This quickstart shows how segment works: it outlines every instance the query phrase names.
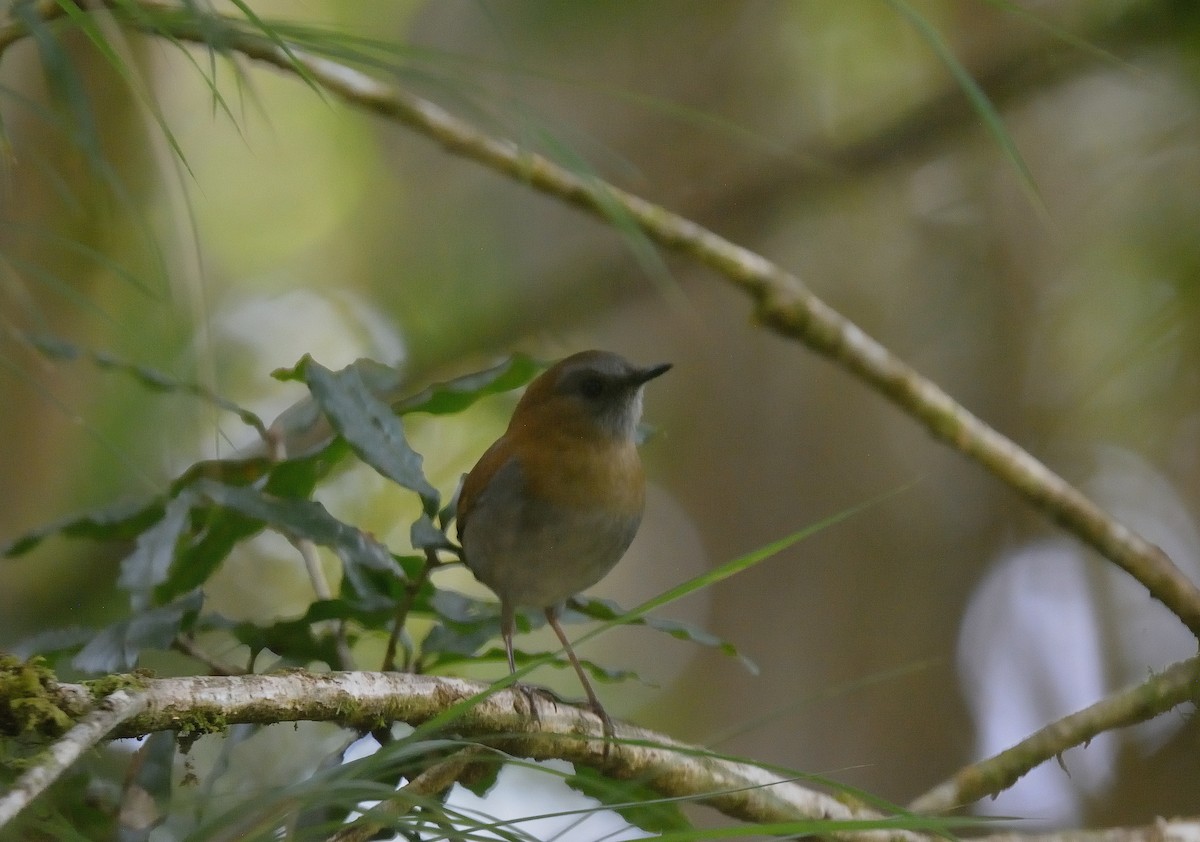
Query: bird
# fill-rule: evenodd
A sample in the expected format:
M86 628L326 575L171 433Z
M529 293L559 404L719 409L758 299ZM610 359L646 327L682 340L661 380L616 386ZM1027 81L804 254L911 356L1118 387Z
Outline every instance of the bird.
M516 673L512 646L516 608L541 609L567 655L587 695L588 705L604 726L606 756L613 733L612 724L558 621L564 602L599 582L624 555L642 522L646 479L636 445L645 384L672 368L669 363L638 367L612 351L588 350L564 358L534 379L518 402L505 433L486 450L461 484L457 508L458 534L465 566L499 597L502 636L510 673Z

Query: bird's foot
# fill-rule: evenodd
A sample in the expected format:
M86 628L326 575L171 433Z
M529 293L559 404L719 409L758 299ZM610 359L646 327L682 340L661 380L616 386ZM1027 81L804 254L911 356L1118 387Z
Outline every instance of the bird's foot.
M538 688L532 686L521 682L517 682L513 686L525 699L526 712L530 720L536 725L540 725L540 717L538 713L538 704L536 696L539 691Z
M602 761L608 761L610 753L615 737L614 725L612 720L603 707L597 703L589 702L583 706L590 710L601 720L604 740L602 751Z

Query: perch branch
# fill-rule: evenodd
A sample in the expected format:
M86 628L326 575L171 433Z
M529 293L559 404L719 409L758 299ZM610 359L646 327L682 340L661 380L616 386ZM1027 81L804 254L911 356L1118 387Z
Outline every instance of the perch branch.
M404 721L417 726L432 721L459 703L473 700L448 727L464 737L484 741L508 752L536 759L561 759L598 768L618 778L638 778L666 797L686 796L735 818L761 822L783 822L809 819L878 822L880 813L848 806L832 797L752 764L717 757L649 730L616 722L614 747L606 755L603 725L594 714L535 694L536 717L529 717L529 696L511 688L478 699L488 685L461 679L396 673L341 672L313 673L299 671L270 675L204 676L145 680L136 695L116 692L88 714L54 746L55 761L30 771L0 802L0 827L24 807L84 751L104 738L135 737L158 731L183 730L193 736L234 725L326 720L366 731L384 721ZM62 683L51 690L63 710L78 710L88 697L85 687ZM907 831L866 830L844 835L862 839L917 842L925 838ZM34 774L41 786L23 783Z

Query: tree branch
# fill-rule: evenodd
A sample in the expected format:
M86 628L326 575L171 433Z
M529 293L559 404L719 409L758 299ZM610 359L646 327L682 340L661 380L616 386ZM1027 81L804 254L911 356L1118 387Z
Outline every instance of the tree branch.
M298 671L274 675L208 676L144 680L137 693L118 692L107 698L54 746L55 760L28 772L0 802L0 827L14 816L86 749L104 738L133 737L159 731L179 731L192 737L242 723L267 724L301 721L328 721L364 731L397 719L418 726L429 722L517 755L540 760L557 759L593 766L617 778L636 778L665 797L686 796L734 818L764 823L803 820L878 821L883 815L863 808L852 808L827 795L749 763L719 757L652 731L615 722L615 742L606 756L603 724L593 713L512 688L487 695L488 685L459 679L396 673L340 672L318 674ZM86 687L61 683L50 690L55 702L64 710L78 710L89 697ZM872 830L845 834L863 840L920 842L925 838L911 832ZM452 719L445 715L462 703ZM532 697L536 716L528 715Z
M914 812L929 813L944 812L1005 790L1033 768L1073 747L1084 744L1101 733L1147 720L1185 702L1200 700L1200 656L1173 665L1144 683L1126 688L1097 703L1046 726L1019 743L992 757L961 769L951 778L914 800L908 808Z
M1200 636L1200 590L1158 548L1115 519L1030 454L957 404L951 397L810 292L798 278L754 252L731 243L691 221L597 179L580 176L509 141L488 136L435 105L339 63L295 49L233 25L227 18L182 15L189 9L151 0L113 5L113 15L130 29L208 45L219 35L219 46L298 76L349 103L404 125L437 141L450 151L608 220L618 215L635 221L650 239L707 265L750 296L762 325L803 343L853 373L922 423L935 437L966 454L1018 491L1028 502L1134 576L1194 632ZM938 810L1001 790L1040 762L1107 729L1140 721L1196 695L1199 679L1195 660L1175 665L1157 677L1052 724L1011 749L966 769L913 803L922 810ZM566 709L564 729L521 734L509 740L524 753L598 763L598 744L561 741L562 734L596 733L582 712ZM651 762L626 745L613 772L620 775L632 758L665 777L684 756L679 745L638 729L623 728L617 735L650 739L666 756ZM795 816L791 802L774 800L792 784L777 779L753 793L773 793L764 803L734 801L718 808L738 817ZM700 769L709 782L743 773L750 766L710 767L711 758L701 758ZM29 28L23 22L0 22L0 51L23 36ZM62 14L62 5L42 2L24 8L47 18ZM503 692L476 706L458 722L458 727L504 697ZM363 699L356 694L347 709L326 713L341 722L347 710L359 710ZM506 729L523 732L529 725L512 711ZM248 676L224 681L280 680L294 676ZM413 676L385 676L386 681L435 681ZM304 693L314 692L316 677L304 676ZM275 709L267 720L233 719L228 721L277 721L282 713ZM309 701L301 695L295 700L296 710L306 709ZM212 688L190 687L203 698ZM250 716L254 705L247 705L240 715ZM480 733L492 733L479 721Z
M51 746L42 760L24 773L8 791L0 794L0 828L2 828L72 766L83 753L98 744L115 728L144 710L149 700L146 694L136 691L118 690L105 698ZM86 696L86 688L76 688ZM79 699L73 698L72 702L77 704Z
M800 279L758 254L722 238L694 222L596 178L581 176L508 140L491 137L435 105L345 65L276 42L217 17L198 18L179 15L179 7L154 0L120 4L111 10L125 25L148 34L207 44L218 36L222 47L296 75L354 106L402 124L440 143L445 149L609 221L618 216L635 221L649 238L664 247L679 251L709 267L750 296L761 324L835 361L922 423L935 438L966 454L1022 495L1028 502L1125 570L1200 637L1200 588L1188 579L1162 550L1119 521L1021 447L984 423L937 386L808 290ZM159 14L131 16L124 11L130 5Z

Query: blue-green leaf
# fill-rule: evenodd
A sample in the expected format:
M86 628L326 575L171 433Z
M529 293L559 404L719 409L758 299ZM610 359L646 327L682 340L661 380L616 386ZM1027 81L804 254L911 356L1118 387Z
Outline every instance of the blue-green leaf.
M302 372L312 395L338 434L345 439L360 458L382 475L421 496L426 513L437 513L440 495L423 474L423 458L409 445L400 420L388 405L377 398L365 381L356 366L349 366L335 373L307 357L302 362Z

